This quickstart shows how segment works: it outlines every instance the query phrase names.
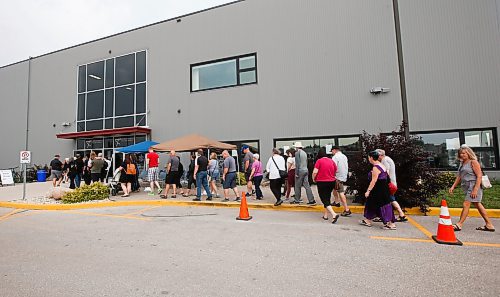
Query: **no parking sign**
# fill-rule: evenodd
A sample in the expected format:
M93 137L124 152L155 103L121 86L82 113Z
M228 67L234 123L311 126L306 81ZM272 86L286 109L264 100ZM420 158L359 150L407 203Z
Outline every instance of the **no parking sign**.
M20 163L23 164L30 164L31 162L31 152L29 151L21 151L20 154Z

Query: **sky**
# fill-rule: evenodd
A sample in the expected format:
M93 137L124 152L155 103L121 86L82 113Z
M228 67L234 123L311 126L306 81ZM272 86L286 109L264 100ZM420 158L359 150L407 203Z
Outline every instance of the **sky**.
M117 0L24 0L17 1L7 0L0 0L0 36L1 40L0 53L0 67L57 50L153 23L226 3L233 2L233 0Z

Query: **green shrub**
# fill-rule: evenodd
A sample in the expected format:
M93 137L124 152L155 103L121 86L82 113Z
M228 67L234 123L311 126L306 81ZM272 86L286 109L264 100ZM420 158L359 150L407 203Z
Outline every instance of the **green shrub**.
M385 150L386 154L394 160L396 167L398 190L395 195L402 207L420 207L422 212L427 212L430 202L441 190L449 188L454 179L450 173L441 172L431 167L427 160L429 155L424 149L421 139L417 136L411 135L407 140L404 136L404 125L402 125L399 131L394 131L389 135L380 134L374 135L365 132L360 136L360 140L362 151L350 158L349 163L352 174L346 183L349 187L348 192L356 195L356 201L365 202L364 194L368 186L369 182L367 178L367 174L372 168L367 159L367 153L378 148Z
M245 176L245 173L241 172L238 172L237 175L237 184L240 185L246 185L247 183Z
M71 192L67 192L67 193L63 195L62 200L63 203L77 203L86 201L97 200L101 200L105 199L109 197L109 188L105 185L101 183L94 183L91 185L84 185L78 188Z

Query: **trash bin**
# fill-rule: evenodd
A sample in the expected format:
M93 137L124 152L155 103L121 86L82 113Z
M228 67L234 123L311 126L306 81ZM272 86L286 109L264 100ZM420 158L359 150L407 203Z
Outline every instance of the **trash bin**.
M47 172L44 170L38 170L37 173L37 182L45 182L47 177Z

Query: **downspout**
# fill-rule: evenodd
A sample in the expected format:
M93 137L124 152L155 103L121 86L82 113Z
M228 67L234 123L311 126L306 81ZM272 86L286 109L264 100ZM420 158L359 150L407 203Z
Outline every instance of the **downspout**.
M28 64L28 81L27 100L26 120L26 126L25 145L25 150L28 151L29 139L29 128L30 108L30 99L31 71L31 65L32 57L29 57Z
M408 109L407 94L406 85L404 64L402 44L401 33L400 19L399 14L399 9L398 0L393 0L393 7L395 27L398 60L399 72L400 84L401 94L402 108L403 122L403 126L405 138L409 139L409 122Z

